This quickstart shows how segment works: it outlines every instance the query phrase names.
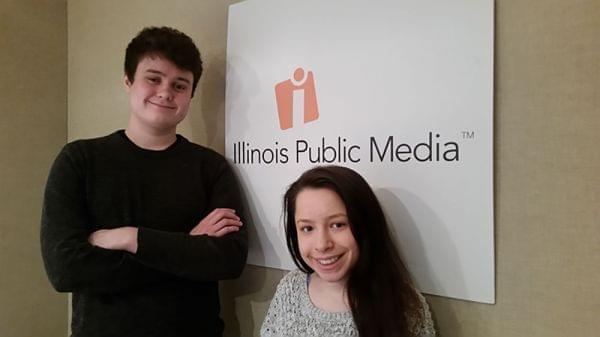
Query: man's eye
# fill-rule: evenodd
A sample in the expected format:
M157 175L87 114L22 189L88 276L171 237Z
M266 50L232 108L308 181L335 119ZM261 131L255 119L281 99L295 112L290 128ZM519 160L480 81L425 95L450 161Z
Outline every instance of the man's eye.
M152 83L160 83L160 79L156 77L148 77L147 80Z
M175 87L175 90L180 91L185 91L187 88L187 86L182 84L177 84L173 87Z

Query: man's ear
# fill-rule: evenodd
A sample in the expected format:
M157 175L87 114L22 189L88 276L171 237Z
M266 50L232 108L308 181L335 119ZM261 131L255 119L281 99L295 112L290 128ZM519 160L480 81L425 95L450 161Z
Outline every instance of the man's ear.
M126 92L128 92L129 94L130 88L132 84L127 75L124 75L124 81Z

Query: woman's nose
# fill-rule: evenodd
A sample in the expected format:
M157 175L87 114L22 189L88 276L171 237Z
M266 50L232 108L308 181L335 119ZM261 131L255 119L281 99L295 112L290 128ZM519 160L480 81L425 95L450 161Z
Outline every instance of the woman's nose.
M321 231L317 234L315 249L322 252L322 251L326 251L333 247L333 242L329 232L325 230Z

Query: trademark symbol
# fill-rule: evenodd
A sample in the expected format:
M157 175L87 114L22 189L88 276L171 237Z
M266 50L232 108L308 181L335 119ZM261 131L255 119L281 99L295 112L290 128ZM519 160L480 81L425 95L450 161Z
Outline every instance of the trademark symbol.
M475 137L475 132L473 131L462 131L461 134L463 139L474 139Z

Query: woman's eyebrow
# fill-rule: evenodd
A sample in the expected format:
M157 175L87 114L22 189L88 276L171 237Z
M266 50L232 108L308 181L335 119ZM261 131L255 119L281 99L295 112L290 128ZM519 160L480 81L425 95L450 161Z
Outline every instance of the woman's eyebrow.
M327 220L336 219L342 218L347 219L347 214L345 213L338 213L327 216L325 219ZM300 218L295 221L297 223L306 223L310 224L314 223L314 221L309 219L304 218Z
M345 213L338 213L334 214L327 216L327 219L340 218L347 218L347 214Z

